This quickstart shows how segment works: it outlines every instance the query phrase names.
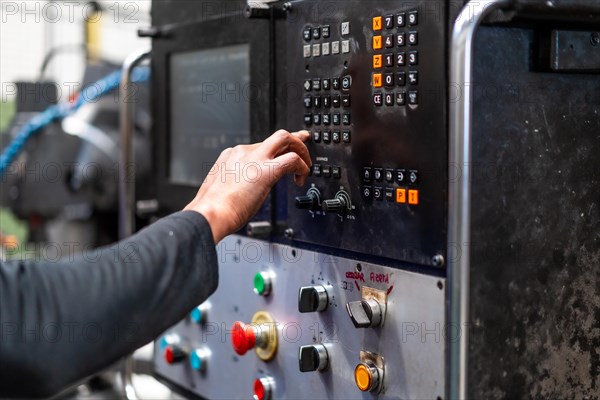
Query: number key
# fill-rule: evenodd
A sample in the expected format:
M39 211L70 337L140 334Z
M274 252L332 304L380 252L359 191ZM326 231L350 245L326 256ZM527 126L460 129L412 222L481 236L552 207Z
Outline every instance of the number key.
M397 27L404 27L406 23L406 20L405 13L401 13L396 15L396 23Z
M398 33L396 36L396 45L399 47L404 47L406 42L405 41L405 33Z
M386 54L384 57L384 66L387 67L393 67L394 65L394 54L389 53L391 54Z
M393 48L394 46L394 36L392 35L386 35L385 38L384 43L385 41L385 47L388 48Z
M406 59L405 52L401 52L397 54L396 59L397 57L397 63L395 63L399 66L405 66L406 64Z

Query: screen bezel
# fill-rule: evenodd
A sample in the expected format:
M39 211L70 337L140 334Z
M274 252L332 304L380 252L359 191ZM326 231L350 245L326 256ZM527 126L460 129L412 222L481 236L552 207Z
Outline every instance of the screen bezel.
M154 132L154 156L157 180L157 199L162 213L167 214L181 210L193 199L198 190L197 186L170 182L171 139L170 134L171 120L170 97L170 62L172 55L182 53L206 50L245 44L249 44L250 62L250 142L258 142L264 140L271 132L272 99L270 80L270 33L268 21L247 20L241 14L187 25L172 31L167 38L154 40L152 61L153 73L153 103L155 119Z

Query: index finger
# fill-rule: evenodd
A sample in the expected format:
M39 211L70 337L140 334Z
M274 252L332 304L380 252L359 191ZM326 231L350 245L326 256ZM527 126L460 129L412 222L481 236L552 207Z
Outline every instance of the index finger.
M289 152L297 153L307 165L311 166L312 163L308 149L304 143L304 140L309 140L309 134L305 131L290 133L284 130L280 130L264 141L262 147L271 159L273 159Z

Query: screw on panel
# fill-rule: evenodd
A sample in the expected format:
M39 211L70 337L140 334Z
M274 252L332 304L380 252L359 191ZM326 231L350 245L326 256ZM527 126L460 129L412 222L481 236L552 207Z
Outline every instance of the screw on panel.
M445 262L445 260L443 256L441 255L437 255L432 258L433 265L437 267L441 267L444 266Z
M294 230L291 228L289 228L285 230L284 233L285 238L290 239L292 239L294 236Z
M591 35L590 39L592 46L596 46L600 44L600 33L596 32L595 32Z

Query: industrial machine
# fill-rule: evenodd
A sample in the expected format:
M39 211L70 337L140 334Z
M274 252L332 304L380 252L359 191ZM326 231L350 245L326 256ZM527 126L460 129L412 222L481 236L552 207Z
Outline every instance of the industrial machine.
M595 397L600 381L597 280L599 246L598 179L600 65L597 4L581 1L516 1L450 2L443 0L354 0L332 1L300 0L262 2L154 1L153 28L152 84L158 207L163 214L180 209L190 200L224 147L261 140L278 128L310 131L313 166L306 188L280 184L248 229L219 243L220 281L218 292L155 342L154 375L183 395L200 398L311 399L398 399Z
M114 89L90 101L85 101L74 111L51 121L24 142L26 143L6 169L0 173L0 206L7 208L18 217L26 222L29 229L29 244L22 243L23 253L37 254L44 252L44 246L49 243L57 246L58 259L69 254L117 242L119 153L120 143L118 130L119 112L119 94ZM31 125L34 117L47 108L58 103L61 88L55 82L19 82L17 86L16 113L5 135L1 135L3 152L7 147L8 143L15 140L24 127ZM136 93L132 98L138 105L135 116L135 141L137 192L140 199L151 197L154 193L151 180L151 161L147 155L151 150L150 135L151 118L149 114L148 85L141 82L135 85ZM86 69L79 92L72 94L73 102L82 97L85 89L102 78L118 70L117 65L89 63ZM144 226L147 222L139 218L138 227Z

